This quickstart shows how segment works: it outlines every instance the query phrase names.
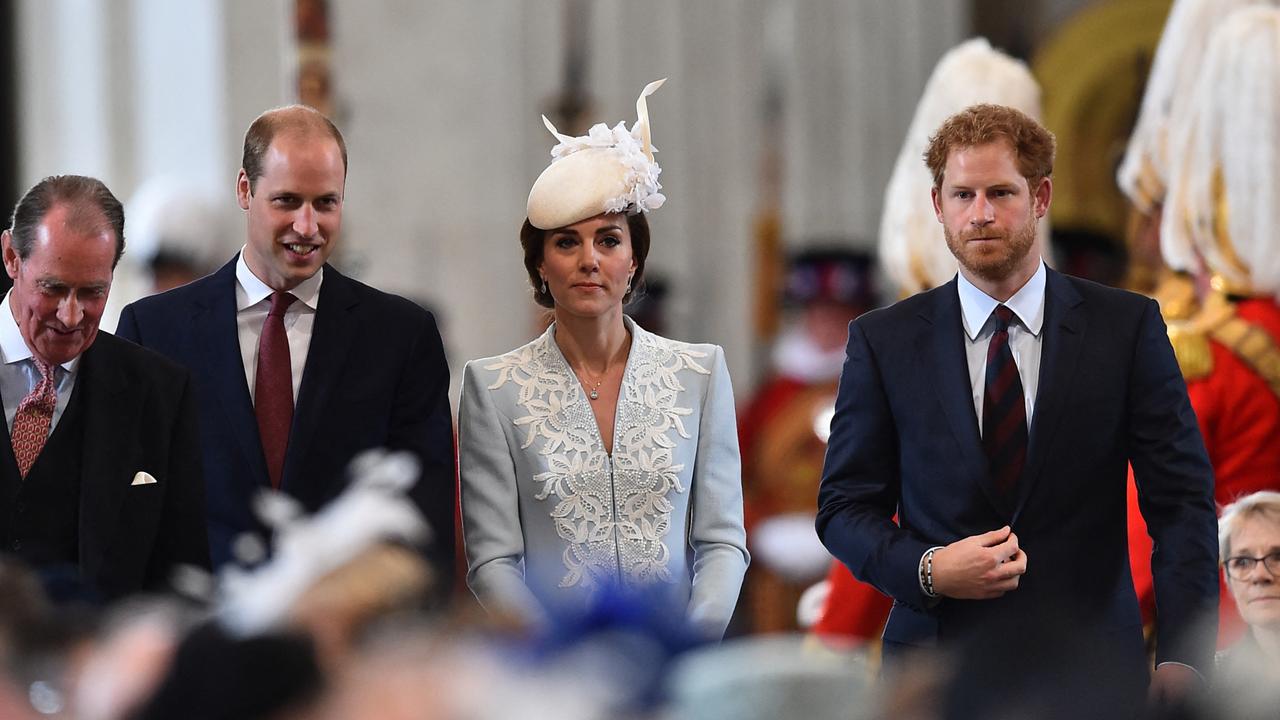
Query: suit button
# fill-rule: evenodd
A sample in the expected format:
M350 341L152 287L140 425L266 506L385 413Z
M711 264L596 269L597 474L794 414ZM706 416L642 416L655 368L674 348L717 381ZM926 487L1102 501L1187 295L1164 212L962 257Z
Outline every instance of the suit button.
M16 502L14 508L15 512L20 514L25 512L25 504L21 502Z
M13 540L11 544L11 549L15 551L20 551L22 548L22 540Z

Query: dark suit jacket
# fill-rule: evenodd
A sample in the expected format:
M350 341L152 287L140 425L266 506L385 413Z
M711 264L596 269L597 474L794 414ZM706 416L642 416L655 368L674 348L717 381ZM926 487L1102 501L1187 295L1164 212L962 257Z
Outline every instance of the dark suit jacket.
M1152 558L1159 606L1158 661L1175 660L1203 669L1209 667L1213 643L1189 637L1217 604L1216 529L1212 472L1157 305L1150 299L1048 271L1041 365L1026 465L1014 498L1003 500L992 486L971 394L956 280L851 322L848 346L819 497L818 532L826 546L860 578L896 599L884 633L886 641L922 646L991 630L1054 607L1072 613L1090 632L1141 658L1141 624L1127 557L1125 497L1128 465L1131 461L1140 489L1140 504L1157 549ZM1019 588L993 601L930 600L920 590L917 567L926 549L999 528L1011 524L1029 558Z
M313 513L346 488L346 464L361 451L382 447L412 451L422 462L422 477L410 494L431 525L434 536L430 554L447 583L452 579L456 480L452 423L448 397L449 376L441 340L433 316L404 298L377 291L326 266L307 360L295 407L281 487ZM192 370L197 390L208 505L210 542L215 568L232 558L231 544L241 532L265 530L250 506L258 489L271 487L240 352L236 320L235 258L217 272L190 284L133 303L122 311L118 333L167 356Z
M81 578L108 598L145 590L166 589L177 565L209 566L194 391L187 371L162 357L101 331L92 345L82 354L72 401L80 404L83 422L79 482L78 553ZM8 429L0 425L4 437L0 447L0 467L6 475L5 487L17 487L19 482ZM132 485L138 472L148 472L156 483Z

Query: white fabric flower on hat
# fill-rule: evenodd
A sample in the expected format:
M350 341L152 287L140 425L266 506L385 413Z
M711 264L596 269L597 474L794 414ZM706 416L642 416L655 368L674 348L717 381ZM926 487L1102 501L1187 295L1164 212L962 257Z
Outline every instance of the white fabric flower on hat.
M586 135L577 137L564 135L543 115L544 126L560 141L551 150L552 163L536 181L529 197L528 216L533 226L545 229L565 226L602 213L641 213L658 209L665 201L658 178L662 170L652 156L657 150L651 144L646 97L662 85L665 79L648 84L637 101L637 121L630 131L623 120L611 128L602 122L592 126Z

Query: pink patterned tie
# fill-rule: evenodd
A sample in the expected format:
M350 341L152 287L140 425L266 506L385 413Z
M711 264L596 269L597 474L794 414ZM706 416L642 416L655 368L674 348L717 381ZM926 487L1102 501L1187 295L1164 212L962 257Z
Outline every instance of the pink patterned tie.
M41 452L49 436L52 419L57 403L57 392L54 380L54 367L40 359L33 356L32 361L40 373L41 379L31 391L21 401L16 412L11 436L13 449L21 476L25 479L30 469Z
M255 384L255 411L272 488L280 489L293 412L292 365L287 336L283 321L283 315L296 298L290 293L274 292L271 297L271 304L260 338Z

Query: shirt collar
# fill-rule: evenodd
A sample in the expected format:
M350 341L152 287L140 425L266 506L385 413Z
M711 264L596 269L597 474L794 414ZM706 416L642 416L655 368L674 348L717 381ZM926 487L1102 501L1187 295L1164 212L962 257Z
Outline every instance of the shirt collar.
M1011 309L1023 326L1034 336L1038 336L1043 325L1046 281L1047 273L1042 259L1034 275L1004 304ZM976 339L999 302L975 286L960 272L957 284L965 331L971 341Z
M237 294L237 311L244 310L261 302L272 294L273 290L253 273L247 265L242 247L236 265L236 276L241 292ZM318 306L318 298L324 272L324 267L290 291L299 302L314 311Z
M0 352L3 356L3 364L13 364L32 359L33 354L28 346L14 317L11 304L12 289L4 294L0 311ZM74 373L79 361L80 355L60 365L69 373Z

